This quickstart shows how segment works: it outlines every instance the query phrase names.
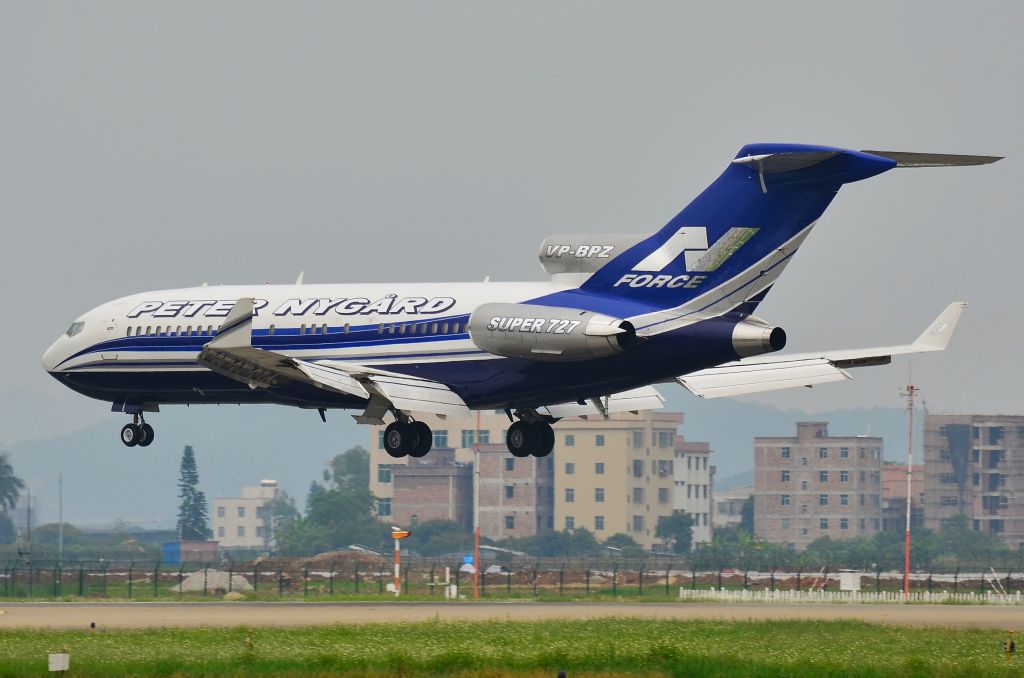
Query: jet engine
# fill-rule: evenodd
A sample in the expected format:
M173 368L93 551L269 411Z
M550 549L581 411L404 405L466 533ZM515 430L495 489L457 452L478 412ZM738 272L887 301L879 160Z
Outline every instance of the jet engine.
M472 314L469 321L469 333L474 343L483 350L496 355L542 361L579 361L607 356L624 351L637 342L635 329L628 321L593 312L572 308L506 303L488 303L480 306Z
M778 351L785 347L787 339L786 333L782 328L773 326L754 316L750 316L733 326L732 341L734 349L740 357L748 357Z

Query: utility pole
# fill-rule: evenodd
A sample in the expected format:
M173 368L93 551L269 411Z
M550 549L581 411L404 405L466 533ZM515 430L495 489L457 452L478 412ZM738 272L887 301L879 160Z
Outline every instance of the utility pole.
M480 529L479 506L480 501L479 496L480 474L480 413L478 410L477 417L475 439L474 482L474 515L473 519L474 525L474 600L479 599L479 574L480 566L479 547Z
M62 496L62 473L58 473L58 480L59 511L58 534L58 558L59 562L63 562L63 523Z
M914 407L915 397L920 391L911 383L901 392L901 396L907 398L908 422L908 440L906 500L905 541L904 595L904 602L909 600L910 547L911 531L912 474L914 415ZM912 378L907 380L912 381Z
M29 545L31 549L32 538L31 531L31 515L32 511L31 490L27 488L26 493L27 493L26 506L26 525L27 541Z

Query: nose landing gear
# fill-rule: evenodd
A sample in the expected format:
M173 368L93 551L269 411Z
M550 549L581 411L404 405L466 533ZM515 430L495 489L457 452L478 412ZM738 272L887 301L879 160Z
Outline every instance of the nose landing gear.
M121 430L120 437L123 444L128 447L132 447L136 446L145 447L149 446L153 441L155 437L155 433L153 427L145 422L142 414L135 414L133 417L133 422L124 426Z

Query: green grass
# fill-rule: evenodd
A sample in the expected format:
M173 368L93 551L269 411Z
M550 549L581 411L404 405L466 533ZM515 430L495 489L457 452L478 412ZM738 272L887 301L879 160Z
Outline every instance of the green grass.
M1002 632L985 630L913 629L852 622L694 622L609 619L571 622L431 622L408 624L380 624L293 629L175 629L94 633L28 630L0 631L0 677L46 676L46 653L65 647L72 653L72 676L85 678L97 676L445 676L450 675L508 677L554 676L561 669L571 676L696 676L885 677L1020 676L1024 668L1006 660L1001 651Z

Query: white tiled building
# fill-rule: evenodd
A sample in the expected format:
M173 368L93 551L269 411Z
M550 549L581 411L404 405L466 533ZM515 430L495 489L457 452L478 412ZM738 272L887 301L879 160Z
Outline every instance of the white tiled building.
M213 527L214 539L224 548L272 549L272 516L267 515L264 504L278 496L278 485L276 480L262 480L259 486L247 486L242 488L242 496L235 498L217 498L213 500Z
M684 511L693 517L693 543L710 542L712 537L712 526L711 513L714 497L713 490L714 466L708 464L711 452L708 442L686 442L682 436L675 436L675 458L673 467L674 485L674 509Z

